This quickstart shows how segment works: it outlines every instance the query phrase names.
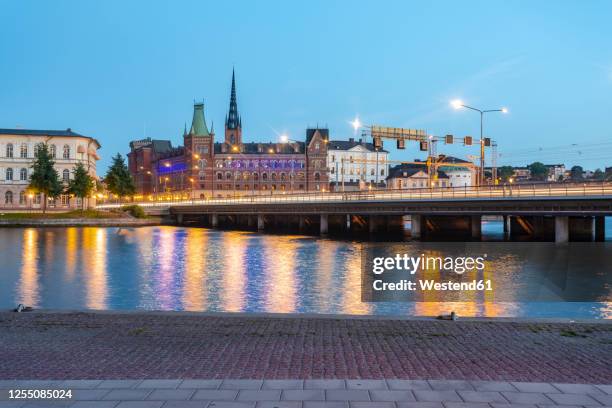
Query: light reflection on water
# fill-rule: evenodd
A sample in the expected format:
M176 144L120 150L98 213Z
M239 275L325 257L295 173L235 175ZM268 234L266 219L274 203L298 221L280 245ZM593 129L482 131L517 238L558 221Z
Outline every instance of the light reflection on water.
M148 227L144 228L102 228L0 229L0 253L4 255L0 276L0 308L8 308L20 303L46 309L94 309L103 310L122 309L302 313L377 315L436 315L454 310L461 316L503 316L612 318L612 303L493 303L484 298L475 298L470 302L439 303L432 297L430 302L406 303L367 303L360 301L361 261L359 242L324 240L312 237L262 234L177 227ZM494 267L484 269L484 278L494 275L496 280L507 282L505 288L516 291L517 268L528 259L510 254Z

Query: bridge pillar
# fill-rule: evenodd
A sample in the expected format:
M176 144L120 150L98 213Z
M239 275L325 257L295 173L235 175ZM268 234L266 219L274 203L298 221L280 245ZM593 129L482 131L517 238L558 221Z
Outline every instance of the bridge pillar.
M183 223L183 214L177 214L176 216L176 220L178 225L182 225Z
M328 214L321 214L320 217L320 234L323 235L327 235L328 233Z
M347 232L350 232L351 230L351 216L350 214L346 214L346 219L345 228Z
M600 242L605 241L605 216L598 216L594 217L595 228L594 236L594 240Z
M480 240L481 238L482 225L481 222L481 216L479 215L472 215L471 218L471 238L476 240Z
M257 217L257 230L259 231L263 231L265 228L265 224L264 215L262 214L258 214Z
M247 227L249 228L253 228L254 224L254 217L251 215L247 215Z
M503 218L503 225L504 239L509 239L511 235L511 219L509 215L504 215Z
M218 214L212 214L211 217L211 224L212 228L217 228L218 226Z
M422 215L417 214L413 214L412 216L411 214L411 236L414 240L415 239L421 238L422 234Z
M569 240L569 216L555 216L555 243L567 243Z
M305 216L301 215L299 216L298 217L298 228L300 232L304 231L305 227Z
M372 215L368 216L368 230L371 235L375 234L377 230L377 218L375 215Z

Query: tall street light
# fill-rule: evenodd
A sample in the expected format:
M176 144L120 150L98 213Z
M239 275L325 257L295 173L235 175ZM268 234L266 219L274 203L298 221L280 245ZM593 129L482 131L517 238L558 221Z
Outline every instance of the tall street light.
M466 105L460 100L455 100L451 102L452 107L456 109L465 108L475 111L480 113L480 169L479 184L483 186L485 178L484 176L485 158L485 154L483 132L483 124L484 114L492 112L496 112L507 113L508 109L504 107L499 109L491 109L483 110Z

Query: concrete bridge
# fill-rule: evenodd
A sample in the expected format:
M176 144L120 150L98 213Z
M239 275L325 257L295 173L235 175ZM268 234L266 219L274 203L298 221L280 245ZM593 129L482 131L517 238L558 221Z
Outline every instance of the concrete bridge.
M504 221L504 230L509 239L529 239L562 242L575 241L602 241L605 235L605 216L612 215L612 183L588 183L584 184L543 184L450 189L372 190L367 191L247 196L225 198L140 202L147 212L164 212L176 219L179 224L198 224L218 228L249 228L260 231L276 229L324 234L333 233L364 234L403 234L405 224L410 225L409 232L412 238L434 238L443 236L464 240L480 240L482 216L501 216ZM116 207L118 204L102 204L101 208Z

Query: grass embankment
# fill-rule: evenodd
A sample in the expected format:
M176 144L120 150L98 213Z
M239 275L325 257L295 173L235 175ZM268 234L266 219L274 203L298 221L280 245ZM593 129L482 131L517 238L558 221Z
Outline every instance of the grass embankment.
M4 213L0 213L0 220L10 220L33 219L108 219L125 218L128 216L122 211L102 211L89 209L87 210L75 210L67 212L61 212L49 211L44 214L40 212L26 212Z

